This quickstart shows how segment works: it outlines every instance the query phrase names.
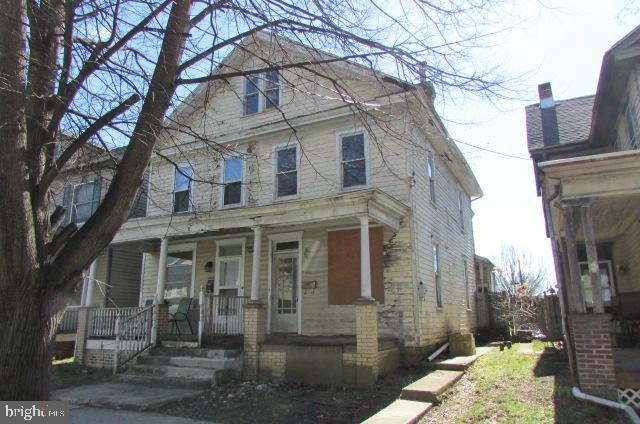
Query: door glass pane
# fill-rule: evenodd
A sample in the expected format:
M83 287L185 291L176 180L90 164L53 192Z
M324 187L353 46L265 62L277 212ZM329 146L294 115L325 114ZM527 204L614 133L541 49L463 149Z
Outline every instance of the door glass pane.
M239 274L240 264L240 259L229 259L221 262L220 279L221 277L220 286L223 287L234 287L238 285Z
M296 314L296 309L297 289L296 285L297 277L297 258L293 257L287 257L283 258L276 258L276 302L277 312L280 314Z

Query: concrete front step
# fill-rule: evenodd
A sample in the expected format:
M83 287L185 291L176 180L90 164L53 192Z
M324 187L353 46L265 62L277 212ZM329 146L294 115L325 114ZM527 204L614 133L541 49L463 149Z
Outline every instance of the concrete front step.
M365 424L410 424L417 423L433 405L433 403L408 400L404 399L398 399L362 423Z
M161 342L161 346L163 347L174 348L198 348L198 344L197 340L162 340Z
M137 364L163 366L169 366L195 368L214 370L223 369L238 368L239 359L234 358L218 357L208 358L210 357L187 356L167 356L149 355L138 358Z
M440 401L440 396L454 384L463 376L463 372L459 371L439 370L435 370L424 377L409 385L402 389L402 399L419 401L436 402Z
M178 388L201 389L207 389L230 379L216 378L221 376L207 377L175 378L171 378L161 375L127 373L116 376L118 382L141 386L156 387Z
M477 347L475 355L467 356L461 356L435 362L434 365L435 369L446 370L463 371L470 367L478 358L487 353L491 351L494 347Z
M211 358L233 358L238 356L242 353L241 350L235 349L211 349L205 348L173 347L158 347L150 350L149 353L152 356L185 356Z

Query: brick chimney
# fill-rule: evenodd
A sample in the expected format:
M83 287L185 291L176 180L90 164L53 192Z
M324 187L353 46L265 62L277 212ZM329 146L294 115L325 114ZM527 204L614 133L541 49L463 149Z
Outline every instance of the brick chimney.
M557 116L556 107L551 88L551 84L548 82L539 85L538 90L540 102L539 104L541 115L541 119L543 134L543 143L545 147L559 144L559 134Z

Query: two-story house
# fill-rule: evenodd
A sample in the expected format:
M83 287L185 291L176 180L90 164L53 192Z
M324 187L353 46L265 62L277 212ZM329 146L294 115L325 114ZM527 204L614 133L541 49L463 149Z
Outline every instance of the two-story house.
M539 86L540 102L526 107L527 137L529 150L534 163L538 194L542 199L547 226L547 234L551 239L563 310L564 330L574 375L583 391L619 400L638 407L640 398L640 259L638 244L640 235L640 26L604 54L596 95L555 101L548 83Z
M153 341L182 338L191 333L185 322L167 329L166 314L186 305L180 299L192 299L189 314L196 344L214 347L221 336L242 335L245 375L315 382L369 382L396 367L401 359L416 360L453 332L472 332L476 328L474 254L471 200L482 193L470 168L433 108L433 87L427 83L410 84L352 62L330 60L303 67L274 70L202 83L173 113L150 167L148 198L145 216L126 221L110 245L111 252L137 252L141 255L139 279L131 278L131 285L138 293L138 308L154 309ZM310 62L332 56L280 38L275 49L269 32L244 40L215 71L222 75L236 71L269 68L269 63ZM79 332L76 354L80 361L96 365L113 346L99 339L100 331L113 337L114 330L111 312L93 308L79 318L90 321ZM115 288L113 255L109 266L105 254L96 260L96 269L111 269L110 284Z

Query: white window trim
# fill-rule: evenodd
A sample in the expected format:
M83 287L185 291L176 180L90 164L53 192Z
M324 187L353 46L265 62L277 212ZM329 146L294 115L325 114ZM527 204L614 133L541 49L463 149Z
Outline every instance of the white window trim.
M436 175L435 156L431 151L427 158L427 180L429 192L429 199L431 203L435 205L437 203L436 182L437 180ZM429 174L429 167L433 175L432 178ZM433 186L431 183L433 180Z
M442 282L442 271L441 244L437 242L433 242L432 245L432 251L431 251L433 266L434 288L435 300L437 310L444 310L444 302ZM440 305L438 302L438 286L440 290ZM436 264L437 266L437 273L436 270Z
M282 82L281 84L282 77L279 70L278 73L278 104L276 107L266 108L266 93L265 89L266 85L266 72L265 72L243 76L242 89L241 116L244 117L254 116L263 112L271 110L278 110L282 104ZM246 111L246 107L247 87L249 83L249 76L257 75L259 79L257 97L258 95L258 111L250 114L245 113Z
M189 297L194 298L195 279L196 269L196 261L197 247L197 243L185 243L181 244L169 245L167 251L168 254L176 252L181 252L192 251L192 261L191 280L191 284L189 292Z
M361 126L355 128L340 130L336 131L337 174L338 178L337 185L339 192L347 192L360 190L368 188L371 185L370 172L369 137L367 131ZM342 156L342 138L359 134L363 134L365 168L365 175L366 183L363 185L359 185L345 188L343 185Z
M273 146L272 151L273 165L272 169L273 189L273 201L280 201L296 199L300 198L301 180L301 149L299 143L296 141L292 142L284 143ZM278 196L277 177L277 155L278 151L288 149L291 148L296 148L296 157L297 187L296 194L287 196Z
M222 159L221 176L221 181L222 183L219 190L219 205L218 209L230 209L237 208L245 206L245 199L246 163L246 159L241 155L239 156L232 156ZM241 190L240 203L236 203L227 205L224 204L225 180L226 164L226 160L230 160L233 159L238 159L242 162L241 171L241 177L240 184Z
M172 197L171 201L172 207L172 214L182 214L192 212L193 210L194 180L193 182L195 171L193 165L188 163L181 163L173 167L174 171L173 173L172 190ZM176 175L178 172L178 168L185 168L190 167L192 172L191 174L191 178L189 182L189 196L188 209L185 211L175 212L175 201ZM148 193L148 203L151 196Z
M297 333L301 335L302 331L302 273L303 247L302 243L303 239L303 230L296 232L292 232L267 235L268 243L268 271L267 314L267 326L266 330L267 334L271 334L272 318L272 267L274 247L274 243L279 242L283 242L298 241L298 255L297 298L296 306L297 310Z
M238 289L238 296L244 296L244 289L245 283L244 276L244 272L246 257L246 238L242 237L243 238L230 238L215 240L215 273L214 294L219 296L220 284L221 280L220 275L222 258L240 258L238 277L238 286L235 287ZM232 246L235 245L241 245L241 255L227 256L221 257L219 253L221 247L228 246ZM233 287L226 287L225 285L224 289L228 288L233 289Z
M95 185L96 181L90 181L88 182L84 182L73 184L71 196L71 217L77 217L77 209L75 201L75 196L76 188L85 185L92 185L92 194L91 198L92 200L87 203L93 207L93 193L95 190ZM88 218L82 221L75 220L76 227L83 224L90 218L92 214L90 214ZM86 203L82 203L83 206Z

